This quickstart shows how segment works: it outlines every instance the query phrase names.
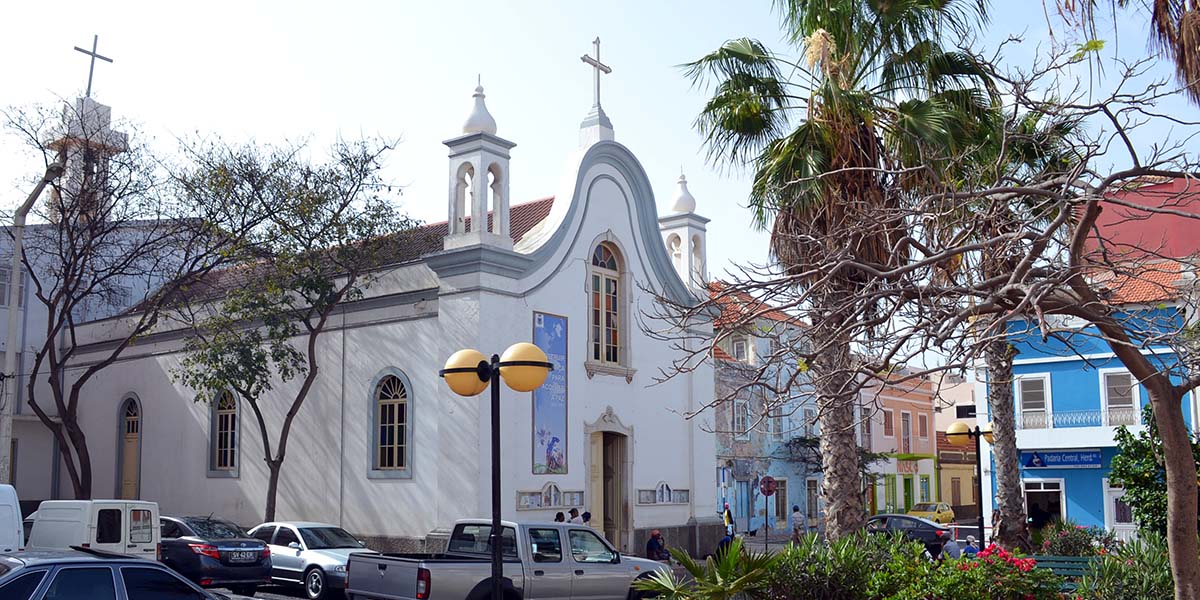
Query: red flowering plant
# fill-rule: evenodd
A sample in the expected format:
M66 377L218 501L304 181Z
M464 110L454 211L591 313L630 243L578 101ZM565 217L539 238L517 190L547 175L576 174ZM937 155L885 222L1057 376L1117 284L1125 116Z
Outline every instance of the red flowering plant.
M922 600L930 598L952 598L956 600L1059 600L1062 579L1047 569L1037 569L1035 559L1011 553L993 544L971 557L965 557L945 562L923 581L913 581L908 588L893 596L892 600Z

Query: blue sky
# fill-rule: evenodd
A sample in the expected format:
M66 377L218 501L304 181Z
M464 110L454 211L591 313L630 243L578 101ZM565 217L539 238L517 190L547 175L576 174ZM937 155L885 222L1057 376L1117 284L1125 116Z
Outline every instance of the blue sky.
M601 59L614 69L603 81L603 104L614 125L616 137L640 158L652 182L660 210L668 205L681 167L686 173L700 213L712 219L709 230L710 272L716 277L732 262L761 261L766 257L766 234L753 231L745 200L749 184L745 173L724 171L706 164L702 141L691 125L707 96L683 77L679 64L697 58L730 38L750 35L782 49L777 19L768 0L732 3L712 0L575 2L229 2L217 0L201 3L147 2L101 2L10 3L0 27L0 105L21 105L77 95L86 85L88 58L72 50L100 34L100 51L116 63L97 63L93 96L114 108L115 117L135 121L164 148L171 149L177 136L218 135L234 141L304 139L319 147L338 137L381 136L403 140L389 162L389 178L406 187L399 203L409 214L429 222L446 219L446 150L440 141L456 136L470 109L475 77L480 74L500 135L518 144L513 151L511 190L517 202L553 194L567 153L578 145L578 125L591 105L592 70L579 61L596 35L602 39ZM993 3L993 20L984 35L989 43L1023 32L1028 42L1009 54L1023 59L1050 42L1041 0ZM39 166L26 162L9 140L0 140L0 207L12 207L28 192L25 178ZM1144 55L1144 15L1125 15L1120 46L1105 50L1131 56ZM1066 29L1050 15L1061 41ZM1173 111L1195 111L1181 102ZM1171 74L1164 61L1157 74Z

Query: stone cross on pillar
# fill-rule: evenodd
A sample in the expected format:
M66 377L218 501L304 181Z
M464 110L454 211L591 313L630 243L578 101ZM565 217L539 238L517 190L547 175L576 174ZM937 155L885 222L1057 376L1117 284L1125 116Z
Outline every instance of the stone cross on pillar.
M597 37L593 42L595 58L586 54L581 57L581 61L594 67L594 107L600 107L600 74L610 74L613 70L608 66L603 64L600 60L600 39Z
M615 139L612 124L601 106L600 93L600 75L612 73L612 68L600 62L600 41L598 37L593 41L594 57L584 54L580 60L594 69L594 102L590 112L581 125L580 137L581 145L588 146L598 141Z

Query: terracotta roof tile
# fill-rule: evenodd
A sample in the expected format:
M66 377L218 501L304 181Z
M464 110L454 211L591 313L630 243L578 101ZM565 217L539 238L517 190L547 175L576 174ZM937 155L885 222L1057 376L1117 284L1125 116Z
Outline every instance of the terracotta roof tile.
M721 313L714 322L714 327L719 328L737 325L750 316L757 314L757 318L762 318L795 325L806 326L799 319L754 298L749 293L739 290L729 290L727 285L721 282L711 282L708 286L710 297L721 309Z
M714 346L712 351L713 357L717 360L727 361L732 362L738 362L735 358L719 347L718 346Z
M443 250L443 239L448 231L448 222L440 222L421 226L394 234L383 240L375 256L375 265L380 267L411 262ZM189 285L185 293L193 300L217 297L226 290L244 286L255 280L266 266L262 261L234 266L209 273L200 280ZM547 217L553 204L554 198L550 197L512 206L510 210L510 233L514 241L518 241L536 225ZM489 228L492 220L492 213L488 213ZM468 217L467 224L468 230L472 220Z
M1131 267L1128 272L1105 271L1095 278L1095 282L1107 289L1107 301L1114 304L1140 304L1164 302L1178 299L1182 292L1181 286L1185 281L1187 264L1177 261L1163 261L1152 263L1146 263Z

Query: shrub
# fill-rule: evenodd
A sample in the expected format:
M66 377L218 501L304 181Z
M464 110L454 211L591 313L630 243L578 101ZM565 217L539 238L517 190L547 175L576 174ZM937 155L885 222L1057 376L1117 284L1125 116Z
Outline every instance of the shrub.
M1167 545L1163 537L1151 531L1143 530L1136 539L1124 543L1116 552L1106 555L1092 565L1079 583L1078 597L1093 600L1159 600L1173 597L1174 587L1167 552Z
M913 577L920 577L931 568L931 562L923 558L924 548L921 544L908 541L901 536L891 537L860 532L826 543L821 541L814 535L805 536L799 543L791 545L781 552L779 561L769 576L768 597L781 600L857 600L865 598L883 597L879 592L903 588Z
M1036 568L1035 559L1009 553L993 544L979 553L975 558L967 557L946 561L930 572L929 576L914 580L907 587L885 598L888 600L925 600L931 598L961 600L1058 600L1062 579L1047 570Z
M1101 555L1113 552L1118 548L1120 544L1113 533L1099 527L1084 527L1067 520L1061 520L1053 523L1045 529L1042 543L1040 547L1040 553L1045 555L1060 556L1074 556L1081 557Z

